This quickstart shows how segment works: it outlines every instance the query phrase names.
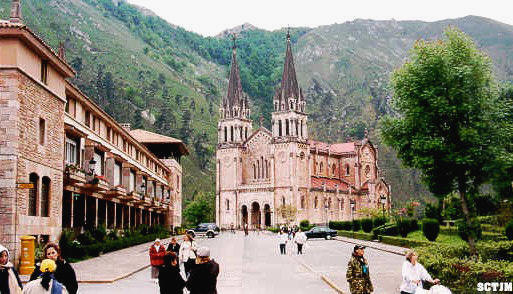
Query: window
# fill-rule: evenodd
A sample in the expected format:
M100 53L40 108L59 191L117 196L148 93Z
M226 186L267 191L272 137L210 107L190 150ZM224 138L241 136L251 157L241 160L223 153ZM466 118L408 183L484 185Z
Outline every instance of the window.
M39 120L39 144L44 145L45 143L45 120L41 118Z
M257 160L257 170L258 178L261 178L261 175L260 162L261 161Z
M253 164L254 175L254 179L258 178L257 177L256 166L257 165Z
M65 161L67 164L71 164L75 165L78 163L77 156L77 143L73 140L69 138L66 138L65 147Z
M289 120L287 120L289 119L285 120L286 126L286 134L288 137L289 133Z
M328 203L328 209L331 209L332 204L332 200L333 199L329 198Z
M43 177L42 179L41 200L41 216L44 217L49 217L49 211L50 191L51 181L49 177Z
M226 199L226 210L230 210L229 199Z
M300 126L301 137L303 137L303 122L301 119Z
M282 134L282 122L280 119L278 122L279 132L278 136L279 135L281 138Z
M224 130L224 142L227 142L227 128L225 125Z
M336 166L334 163L332 166L332 176L335 176L336 174Z
M120 163L116 162L114 166L114 186L117 186L121 184L121 172L122 168Z
M242 141L243 137L243 128L241 127L239 128L240 132L240 138Z
M305 196L301 196L300 206L302 210L303 209L305 208Z
M234 140L234 133L233 126L231 126L230 129L230 141L233 142Z
M319 173L322 174L323 168L323 163L321 162L319 166Z
M350 169L349 164L346 164L345 168L346 170L346 176L350 175Z
M28 207L28 215L31 216L36 216L37 214L37 206L38 190L38 186L39 176L35 173L31 173L29 176L29 182L34 186L29 190Z
M339 208L342 212L343 209L343 205L344 201L345 200L341 199L339 201Z
M295 128L296 130L295 135L297 136L299 133L298 127L299 127L297 119L295 122Z
M94 152L93 158L96 162L95 166L94 164L95 169L94 171L95 175L99 175L100 176L104 175L104 169L103 154L97 151Z
M107 141L109 141L110 143L111 139L111 128L109 127L107 127Z
M317 209L318 207L318 199L319 198L315 197L314 202L314 208Z
M85 125L88 127L90 127L90 116L91 116L89 111L86 111L85 114Z
M41 67L41 82L47 85L48 71L48 61L46 60L42 60Z
M265 178L269 178L269 164L267 160L265 162Z
M69 113L70 107L70 101L68 97L67 100L65 107L65 112L68 113Z
M136 179L135 172L132 170L130 170L129 188L129 192L133 192L135 189L135 177Z
M245 139L249 138L248 137L248 130L246 126L245 131Z
M285 197L282 197L282 205L284 206L286 203Z

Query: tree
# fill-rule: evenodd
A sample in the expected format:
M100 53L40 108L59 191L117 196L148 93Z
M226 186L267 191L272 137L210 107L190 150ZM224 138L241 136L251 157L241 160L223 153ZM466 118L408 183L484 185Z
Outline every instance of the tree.
M198 194L195 199L188 203L183 213L185 218L188 223L192 225L196 225L203 222L209 222L213 220L214 212L214 207L215 197L211 196L209 198L208 194Z
M277 208L277 212L286 222L288 224L294 221L295 221L297 213L297 208L294 206L285 204Z
M385 117L382 122L381 133L384 143L394 148L404 164L421 170L423 181L432 193L440 197L447 195L454 191L458 192L466 225L471 228L471 213L468 203L472 195L477 195L479 186L488 180L500 148L500 132L494 122L501 116L497 101L496 85L492 76L491 61L486 55L478 50L470 38L457 29L450 28L445 31L443 40L431 42L425 41L417 41L410 54L410 60L393 73L391 82L394 93L391 104L398 115ZM475 236L471 235L468 240L471 254L476 257Z
M191 138L190 137L192 133L191 124L192 117L191 113L189 109L185 109L182 116L182 124L180 129L180 133L181 139L184 143L188 144L189 143Z

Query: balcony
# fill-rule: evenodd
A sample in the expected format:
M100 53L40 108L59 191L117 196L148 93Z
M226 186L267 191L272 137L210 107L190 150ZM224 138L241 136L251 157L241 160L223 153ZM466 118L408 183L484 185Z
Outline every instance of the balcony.
M99 176L95 175L93 179L86 183L84 187L85 188L92 191L92 192L96 192L103 193L110 190L110 185L103 176Z
M86 176L85 171L76 165L71 164L67 164L65 168L64 173L64 181L69 184L74 185L76 184L83 185L86 183Z
M130 191L132 192L127 192L127 194L121 198L124 200L128 202L138 203L140 200L142 196L138 193L135 191Z
M119 185L112 187L110 190L105 193L105 195L112 198L117 197L121 199L124 199L127 194L126 190L123 186Z

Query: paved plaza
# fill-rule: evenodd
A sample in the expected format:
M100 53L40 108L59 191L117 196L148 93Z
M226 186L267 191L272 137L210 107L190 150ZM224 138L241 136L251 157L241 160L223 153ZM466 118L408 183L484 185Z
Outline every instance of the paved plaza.
M345 293L349 293L345 277L346 266L354 244L333 240L309 240L302 256L298 256L289 251L287 256L279 255L276 235L268 233L252 233L247 237L238 231L236 234L224 233L213 239L197 239L200 246L207 246L211 248L211 255L220 265L220 275L218 279L218 292L222 294L299 293L337 293L326 282L321 279L321 275L327 278ZM399 285L401 281L401 266L404 258L396 254L368 248L365 253L370 263L371 277L375 286L375 293L385 294L392 293L398 293ZM135 274L112 283L100 284L80 283L80 293L100 294L105 293L158 293L158 287L150 278L150 268L145 268ZM137 260L142 255L146 255L147 251L140 247L126 251L126 260L130 260L133 254ZM111 270L116 271L118 266L114 264L107 265L103 263L97 270L104 271L108 275Z

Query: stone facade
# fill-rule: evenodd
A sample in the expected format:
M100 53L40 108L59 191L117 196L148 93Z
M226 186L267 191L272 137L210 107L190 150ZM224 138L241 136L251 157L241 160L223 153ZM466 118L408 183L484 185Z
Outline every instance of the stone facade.
M181 156L189 154L181 140L141 130L130 130L128 125L122 126L67 80L74 76L74 71L65 61L62 47L57 54L26 26L21 21L19 2L14 1L11 21L0 21L0 243L8 248L15 263L19 262L20 236L33 235L44 241L57 241L64 227L81 232L84 228L102 225L109 229L121 229L144 224L160 224L172 227L181 225L182 193L182 168L180 162Z
M261 125L256 131L252 132L252 124L247 97L243 95L238 74L235 45L233 51L228 92L222 103L220 110L220 120L218 125L219 137L216 158L216 221L219 226L226 228L233 226L240 227L247 223L252 228L277 225L287 223L283 210L287 207L294 212L292 223L298 224L300 220L307 220L315 224L323 224L336 220L348 220L359 217L358 211L364 207L384 209L390 209L390 187L382 178L377 162L379 150L366 138L361 141L331 144L311 140L308 136L308 117L306 113L306 100L297 82L289 36L288 35L285 62L281 85L273 98L274 109L271 122L271 132Z

